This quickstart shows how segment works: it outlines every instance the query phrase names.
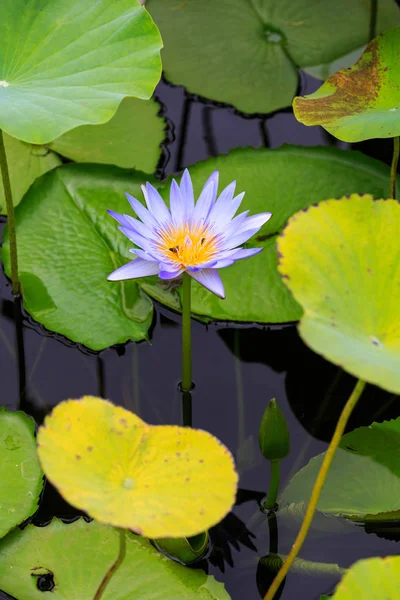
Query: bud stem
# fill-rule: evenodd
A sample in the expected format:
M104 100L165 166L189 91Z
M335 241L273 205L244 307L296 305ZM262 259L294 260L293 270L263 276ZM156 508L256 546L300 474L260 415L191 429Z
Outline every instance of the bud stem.
M263 504L263 509L268 510L272 510L276 504L279 491L280 479L280 460L270 460L271 473L270 482L267 498Z
M300 550L304 542L309 530L316 510L323 486L326 480L331 465L340 442L349 418L356 404L366 385L364 381L359 380L344 407L338 421L331 441L326 452L316 480L311 495L303 521L295 541L281 568L278 572L272 584L263 600L273 600L282 582L290 569Z

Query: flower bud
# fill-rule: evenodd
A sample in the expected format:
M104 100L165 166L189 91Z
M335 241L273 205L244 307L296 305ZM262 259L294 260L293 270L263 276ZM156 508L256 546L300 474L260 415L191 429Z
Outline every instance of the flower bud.
M290 443L289 430L283 413L274 397L269 403L264 413L259 430L259 443L260 449L263 455L267 460L272 461L280 460L284 458L289 454L290 448Z

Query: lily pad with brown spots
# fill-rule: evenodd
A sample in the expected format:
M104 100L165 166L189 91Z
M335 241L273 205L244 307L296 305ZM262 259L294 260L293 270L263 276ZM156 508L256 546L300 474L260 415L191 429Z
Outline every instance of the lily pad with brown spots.
M372 41L354 66L339 71L331 76L317 91L310 95L294 99L293 106L296 118L306 125L321 125L330 133L342 141L355 142L373 138L388 138L400 135L400 26L386 32Z
M237 476L231 454L215 437L204 431L174 426L151 426L132 413L103 399L87 396L79 400L69 400L56 406L38 432L38 454L45 474L69 503L83 510L100 522L131 530L151 538L192 536L203 532L220 521L229 511L234 503L237 486Z

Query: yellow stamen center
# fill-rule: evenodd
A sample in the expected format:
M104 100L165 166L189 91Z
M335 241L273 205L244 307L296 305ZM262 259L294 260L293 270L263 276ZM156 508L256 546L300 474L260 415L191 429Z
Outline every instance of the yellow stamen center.
M208 227L200 226L191 227L189 224L185 226L178 228L171 226L160 232L160 242L158 248L167 258L183 268L190 267L194 267L200 264L207 262L212 259L217 249L216 242L216 238Z

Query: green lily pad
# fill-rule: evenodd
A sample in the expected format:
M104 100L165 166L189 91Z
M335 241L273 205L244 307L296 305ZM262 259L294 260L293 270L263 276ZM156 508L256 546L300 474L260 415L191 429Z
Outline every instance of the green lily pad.
M237 149L227 155L209 159L189 168L197 196L208 176L217 168L220 172L220 189L237 179L237 190L246 192L240 211L248 209L253 213L268 211L274 214L260 232L245 245L252 247L264 247L264 251L250 259L220 270L226 293L226 300L221 300L193 281L192 312L206 318L251 322L277 323L298 320L302 313L301 307L288 291L277 270L276 239L290 216L297 211L325 198L347 194L357 191L373 193L377 196L388 195L390 174L386 166L359 153L328 148L300 148L293 146L285 146L277 150L261 149ZM161 287L156 279L142 279L140 284L148 294L175 309L179 307L179 297L176 288ZM161 192L165 199L169 195L169 184Z
M322 125L326 130L339 139L348 142L356 142L372 138L381 138L394 137L400 135L400 62L398 50L400 43L400 26L384 33L369 44L354 67L334 73L314 94L295 98L293 105L296 118L306 125Z
M48 146L53 150L64 156L77 162L101 163L112 164L124 168L132 168L148 173L155 172L161 153L160 145L165 138L166 121L157 115L160 110L160 104L152 99L147 101L133 98L125 98L121 103L115 115L107 123L100 125L88 125L82 126L68 132L53 142Z
M25 307L35 319L49 329L62 334L95 350L99 350L114 344L145 339L152 319L153 304L134 280L115 285L106 280L107 275L130 257L129 248L131 244L116 229L113 221L105 211L110 208L122 212L127 210L127 202L123 192L128 191L139 196L144 175L112 167L70 164L60 167L45 175L32 186L16 210L20 273ZM6 273L11 273L7 230L4 237L3 257Z
M43 600L43 593L37 586L39 576L47 576L56 584L49 595L53 600L87 600L93 597L107 570L118 555L119 535L117 530L96 522L87 523L82 518L69 525L55 519L46 527L28 526L24 531L16 530L0 542L0 589L22 600ZM200 570L188 569L168 559L154 548L148 540L126 532L126 555L123 563L113 576L105 590L102 600L175 600L179 598L186 600L229 600L229 596L223 585Z
M160 28L165 46L162 54L163 68L166 76L173 84L184 85L188 91L215 100L231 104L241 111L248 113L267 113L290 105L298 84L297 66L304 67L333 61L368 42L370 7L364 0L321 0L311 3L307 0L254 0L250 2L238 0L147 0L146 6ZM393 0L380 0L377 27L378 33L400 23L400 11Z
M374 423L369 427L362 427L344 435L330 469L318 503L318 510L326 515L345 517L357 521L398 520L400 515L400 466L397 457L400 450L400 418L382 423ZM292 506L292 513L296 512L294 507L308 503L325 452L311 459L309 463L294 475L282 493L279 501L281 506Z
M301 337L314 350L352 374L391 392L400 393L400 287L397 275L400 263L400 204L394 200L375 200L369 195L361 196L354 194L337 200L327 200L293 216L278 241L278 249L281 256L279 269L286 284L305 311L298 329Z
M364 600L397 600L399 596L400 580L400 557L396 556L390 556L384 558L378 557L370 558L358 561L347 571L332 597L335 600L353 600L357 598Z
M36 453L36 444L34 432L34 422L22 412L8 412L3 406L0 410L0 464L2 485L0 487L0 537L4 536L12 529L32 515L37 509L39 498L43 485L43 474Z
M20 141L4 133L4 140L11 183L14 206L18 205L24 195L35 179L44 173L61 164L61 160L55 153L50 151L45 148L31 145ZM6 209L1 174L0 175L0 214L6 214Z
M134 0L97 0L40 0L2 0L0 7L0 128L18 139L37 144L50 142L66 131L84 124L104 123L114 115L122 99L127 96L149 99L160 77L161 67L159 51L162 45L159 33L147 11Z
M130 207L123 193L127 191L138 198L143 198L139 185L144 182L143 175L112 167L89 165L65 165L44 176L34 184L16 210L20 273L24 295L24 306L33 317L48 328L96 350L128 340L145 338L151 318L152 306L147 295L140 292L140 288L157 300L175 310L180 310L181 304L177 282L165 283L154 277L116 283L106 281L107 274L131 258L131 244L117 229L114 221L105 212L110 208L121 213L130 213ZM273 217L249 245L265 247L261 254L220 271L228 297L221 300L193 282L193 313L203 318L256 322L283 322L298 320L303 312L284 284L277 270L276 237L294 212L324 198L360 191L382 196L389 193L389 167L359 153L328 148L301 148L286 146L277 150L261 149L242 149L200 163L190 168L197 195L212 170L220 169L222 187L237 178L237 189L247 191L242 206L254 213L271 210ZM10 275L8 236L6 231L4 239L3 256L6 273ZM169 186L146 177L156 185L165 198L169 195Z

